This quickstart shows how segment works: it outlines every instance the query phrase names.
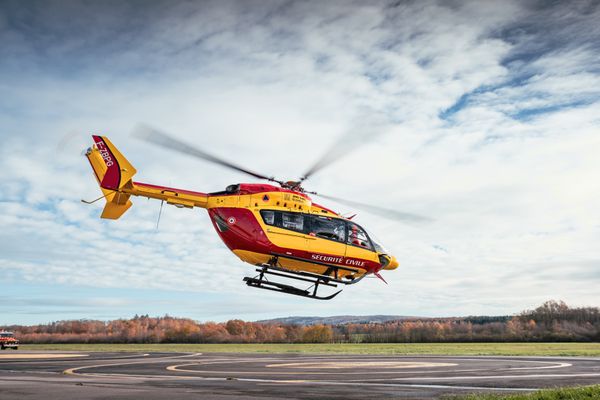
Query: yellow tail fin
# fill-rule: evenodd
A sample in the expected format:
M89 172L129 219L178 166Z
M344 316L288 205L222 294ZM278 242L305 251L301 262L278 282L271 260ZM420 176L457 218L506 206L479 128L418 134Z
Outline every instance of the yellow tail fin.
M132 178L137 171L109 140L107 137L93 135L95 145L87 150L86 155L93 169L107 202L102 213L101 218L112 219L117 219L123 215L131 206L130 195L119 191L125 188L133 188Z

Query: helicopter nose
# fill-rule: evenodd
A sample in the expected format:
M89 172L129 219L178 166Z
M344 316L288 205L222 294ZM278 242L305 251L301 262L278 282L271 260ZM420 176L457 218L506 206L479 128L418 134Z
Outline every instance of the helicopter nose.
M392 270L396 269L399 265L399 264L395 256L387 255L385 256L389 259L389 263L382 269L387 270Z
M391 256L391 260L389 265L388 265L386 269L392 270L396 269L399 265L399 264L395 256Z

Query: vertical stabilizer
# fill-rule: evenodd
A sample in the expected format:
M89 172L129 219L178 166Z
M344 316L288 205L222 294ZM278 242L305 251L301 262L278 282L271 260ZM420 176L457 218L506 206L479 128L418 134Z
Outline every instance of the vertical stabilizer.
M121 189L133 187L132 178L137 171L109 140L107 137L93 135L95 145L87 151L86 155L93 169L102 191L106 199L106 204L101 215L102 218L109 219L117 219L123 215L131 206L130 195L125 193L120 192Z

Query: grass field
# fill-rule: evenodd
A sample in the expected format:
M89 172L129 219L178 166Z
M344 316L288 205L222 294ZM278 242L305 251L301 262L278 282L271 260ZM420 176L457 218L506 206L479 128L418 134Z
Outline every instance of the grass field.
M496 394L475 394L459 396L449 396L444 398L447 400L592 400L596 400L600 399L600 385L594 385L596 386L591 386L576 388L566 388L543 390L537 392L525 394L500 395Z
M38 344L20 345L21 350L49 350L72 351L159 352L214 352L237 353L305 353L338 354L383 354L406 355L494 355L519 356L600 356L600 343L407 343L400 344Z

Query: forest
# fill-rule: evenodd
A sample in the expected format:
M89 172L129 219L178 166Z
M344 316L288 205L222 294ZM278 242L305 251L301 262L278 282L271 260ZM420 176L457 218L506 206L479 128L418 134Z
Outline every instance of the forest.
M306 326L289 324L232 320L225 322L197 322L190 319L167 316L153 317L146 315L110 321L86 320L69 320L29 326L16 325L0 326L0 330L13 331L21 343L414 343L437 342L565 342L569 341L600 342L600 307L570 307L562 301L551 300L532 310L528 310L514 316L476 316L456 318L420 318L374 323L356 323Z

